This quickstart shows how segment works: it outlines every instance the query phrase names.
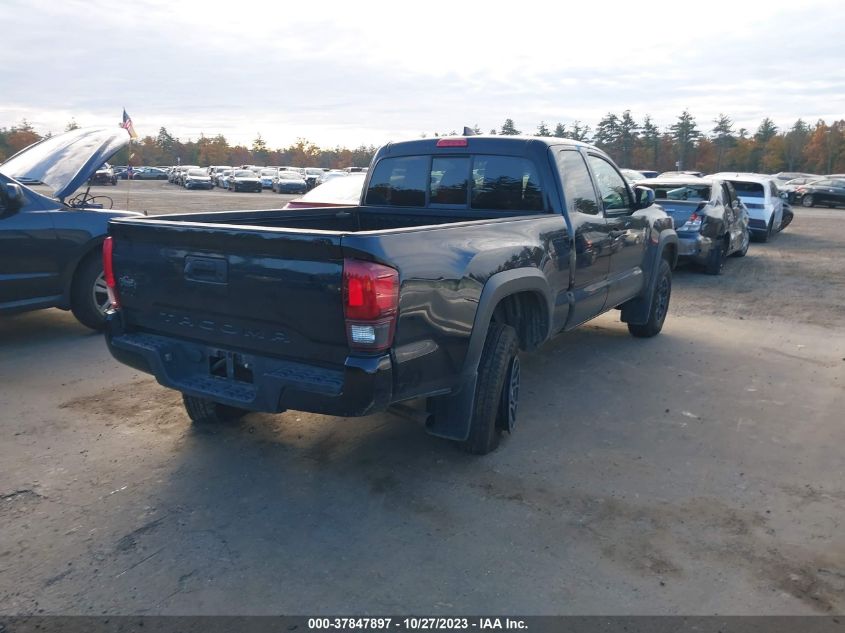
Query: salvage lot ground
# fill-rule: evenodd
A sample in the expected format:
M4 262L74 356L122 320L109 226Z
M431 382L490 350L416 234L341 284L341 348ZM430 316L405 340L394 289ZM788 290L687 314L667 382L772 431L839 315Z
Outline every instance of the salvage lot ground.
M204 433L191 428L175 394L110 358L100 337L90 334L66 313L52 310L0 319L0 613L424 613L617 614L842 613L845 609L845 322L845 212L797 209L794 225L768 245L753 244L746 259L730 259L724 276L715 279L685 268L677 271L669 320L662 335L650 341L633 340L611 314L525 357L520 426L495 454L482 458L467 457L413 424L386 414L360 419L341 419L291 412L276 416L253 414L237 426ZM281 207L281 195L185 191L163 183L132 183L130 208L154 211ZM124 208L125 181L116 188L99 188Z

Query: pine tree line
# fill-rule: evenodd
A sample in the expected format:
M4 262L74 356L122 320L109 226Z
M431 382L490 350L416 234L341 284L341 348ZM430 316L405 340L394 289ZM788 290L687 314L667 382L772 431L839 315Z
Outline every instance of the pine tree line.
M769 117L764 117L754 134L744 128L737 129L731 118L721 113L703 130L689 110L684 110L668 128L661 130L647 114L639 123L629 109L618 115L610 112L600 120L594 129L578 120L568 125L558 122L552 130L544 120L540 122L533 135L573 139L594 144L608 153L620 166L661 171L684 169L713 173L720 171L775 173L781 171L795 171L821 174L845 173L845 120L836 121L829 125L821 119L812 126L800 118L788 129L780 130ZM523 134L508 117L499 130L491 129L489 134L512 135ZM481 133L477 124L474 129Z

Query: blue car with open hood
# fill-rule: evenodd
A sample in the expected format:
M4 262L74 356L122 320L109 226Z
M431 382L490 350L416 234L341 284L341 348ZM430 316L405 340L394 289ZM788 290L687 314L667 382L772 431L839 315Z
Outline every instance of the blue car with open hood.
M0 239L4 245L0 252L0 315L54 307L72 311L80 322L93 329L103 329L110 300L102 266L102 246L110 219L141 215L135 212L72 205L65 201L89 180L106 161L129 142L128 131L117 127L111 128L80 128L64 134L47 138L23 150L0 165ZM52 189L52 196L43 195L22 183L40 182Z

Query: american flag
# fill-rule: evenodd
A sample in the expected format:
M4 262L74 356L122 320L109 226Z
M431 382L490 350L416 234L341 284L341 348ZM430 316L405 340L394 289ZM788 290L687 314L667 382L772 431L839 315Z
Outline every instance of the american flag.
M135 130L131 119L124 107L123 113L122 122L120 126L128 131L130 138L134 139L138 137L138 136Z

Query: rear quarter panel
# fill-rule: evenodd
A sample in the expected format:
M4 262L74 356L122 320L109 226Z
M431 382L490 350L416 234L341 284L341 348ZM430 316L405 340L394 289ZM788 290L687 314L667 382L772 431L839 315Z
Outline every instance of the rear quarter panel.
M495 274L512 269L527 268L539 270L551 286L568 287L569 245L556 239L564 225L562 215L544 214L454 226L441 227L373 236L362 234L344 236L342 244L345 256L377 259L396 267L400 273L400 312L394 343L396 370L396 399L406 399L425 393L447 390L455 384L455 377L462 372L485 283Z

